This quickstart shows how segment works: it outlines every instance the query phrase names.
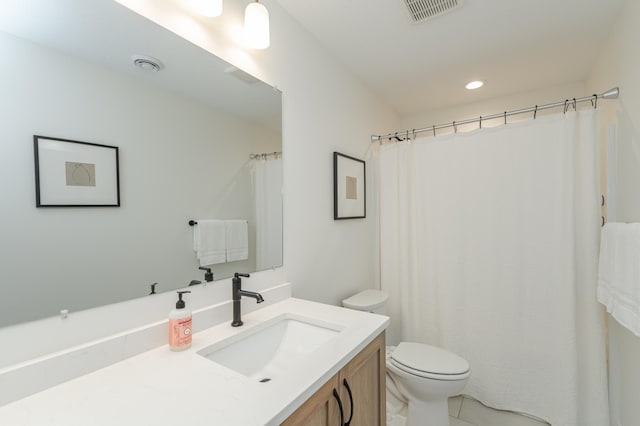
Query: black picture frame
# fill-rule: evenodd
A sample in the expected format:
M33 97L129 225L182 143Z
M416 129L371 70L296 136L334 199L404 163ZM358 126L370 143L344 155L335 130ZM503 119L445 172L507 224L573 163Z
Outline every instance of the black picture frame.
M119 149L115 146L106 145L38 135L34 135L35 188L36 196L36 207L120 207L119 156Z
M355 219L359 219L366 218L366 165L365 161L334 151L333 156L334 182L334 220Z

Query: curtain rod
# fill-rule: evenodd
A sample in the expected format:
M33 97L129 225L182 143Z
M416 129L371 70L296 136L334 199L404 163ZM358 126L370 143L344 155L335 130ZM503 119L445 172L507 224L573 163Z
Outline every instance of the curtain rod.
M249 156L250 159L261 159L259 158L265 159L269 156L274 156L274 158L277 158L277 156L282 154L282 152L280 151L275 151L277 152L256 153L251 153Z
M577 103L590 101L594 104L594 108L597 107L597 99L617 99L619 95L619 88L615 87L601 94L597 94L577 99L575 98L548 104L542 105L500 113L459 121L454 121L449 123L431 126L419 129L415 129L381 135L371 135L371 142L382 142L383 139L396 139L396 141L402 141L408 139L410 135L414 136L418 133L431 131L435 134L436 130L453 127L457 133L457 126L477 122L479 122L482 128L482 120L490 120L504 117L506 125L506 117L514 115L533 112L535 119L537 111L564 106L564 113L571 105L575 109Z

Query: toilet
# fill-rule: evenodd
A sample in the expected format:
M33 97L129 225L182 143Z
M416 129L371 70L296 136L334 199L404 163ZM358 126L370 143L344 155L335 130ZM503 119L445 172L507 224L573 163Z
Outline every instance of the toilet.
M406 400L408 405L407 420L407 426L449 426L448 398L459 394L464 387L470 374L469 364L466 360L451 352L427 344L411 342L401 342L396 348L389 347L387 353L387 389L400 400ZM384 291L369 289L343 300L343 306L352 309L383 314L388 297Z

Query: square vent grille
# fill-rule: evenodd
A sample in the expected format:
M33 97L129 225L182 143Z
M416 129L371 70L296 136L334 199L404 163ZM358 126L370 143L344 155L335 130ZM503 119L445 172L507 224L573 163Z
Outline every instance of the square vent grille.
M449 12L459 7L460 5L458 0L403 0L404 4L405 4L414 23L419 23L444 14Z

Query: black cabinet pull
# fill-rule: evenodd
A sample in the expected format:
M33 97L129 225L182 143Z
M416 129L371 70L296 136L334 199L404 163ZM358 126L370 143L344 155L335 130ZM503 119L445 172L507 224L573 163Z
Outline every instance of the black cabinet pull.
M340 413L340 426L344 426L344 413L342 403L338 393L336 389L334 387L333 391L333 395L337 402L339 407Z
M349 385L346 379L346 377L343 381L343 384L347 390L349 396L350 402L350 415L349 420L345 423L343 424L346 426L350 426L350 424L353 418L354 410L354 403L352 393Z

